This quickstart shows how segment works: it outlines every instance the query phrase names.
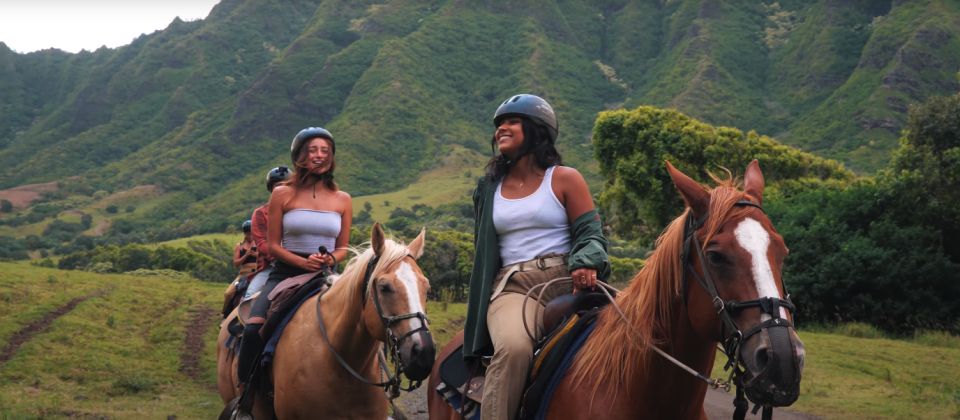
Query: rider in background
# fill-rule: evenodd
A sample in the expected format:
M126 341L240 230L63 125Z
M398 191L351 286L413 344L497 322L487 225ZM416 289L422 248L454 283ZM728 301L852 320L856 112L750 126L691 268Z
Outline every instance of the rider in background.
M275 186L267 205L267 248L275 261L271 272L252 308L250 316L244 330L238 363L238 375L242 384L249 385L256 370L254 365L265 344L259 333L269 306L268 294L283 279L301 274L320 271L324 266L333 268L347 257L350 230L352 219L352 200L349 194L339 189L333 177L335 165L335 145L333 137L328 130L318 127L310 127L302 130L294 137L291 146L291 160L296 171L290 179ZM321 245L332 252L324 254L317 252Z
M234 267L240 269L240 276L246 276L253 273L256 269L256 265L258 249L251 235L252 225L250 219L243 222L241 227L245 238L235 246L232 260Z
M482 400L481 415L483 419L513 419L517 416L531 361L534 342L528 336L520 317L524 315L530 324L542 306L528 303L526 313L522 313L524 294L534 286L561 277L572 276L574 291L593 288L597 280L609 277L610 266L606 253L607 240L602 235L600 219L583 176L574 168L561 166L561 157L555 146L558 133L557 119L549 103L536 95L520 94L510 97L499 106L494 115L495 132L490 144L500 151L490 161L474 192L475 228L475 253L464 338L463 355L468 361L480 356L492 356L486 375ZM555 290L546 292L555 298L559 292Z
M251 236L256 246L259 251L257 260L256 273L250 281L243 299L245 301L251 299L255 293L259 291L265 283L273 269L272 265L274 258L270 255L267 243L268 215L268 209L267 204L264 204L254 210L251 217L252 225ZM269 170L266 176L266 189L271 193L276 185L290 178L291 172L288 167L282 165Z
M233 252L232 263L239 271L237 276L234 280L227 288L224 294L224 303L222 309L222 313L223 317L228 316L233 309L238 305L240 301L239 297L243 296L249 285L249 279L256 270L258 255L259 255L258 248L251 236L251 221L247 220L243 222L241 227L244 234L244 239L236 245Z

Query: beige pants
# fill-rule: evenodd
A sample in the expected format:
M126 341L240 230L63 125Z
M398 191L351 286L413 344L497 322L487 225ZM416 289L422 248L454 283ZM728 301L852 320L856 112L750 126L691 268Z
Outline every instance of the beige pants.
M559 277L569 276L566 264L539 270L513 273L502 293L496 296L490 304L487 314L487 322L495 353L487 369L482 401L481 416L483 420L511 420L517 417L524 389L532 360L534 341L530 339L524 327L522 316L525 294L531 287ZM527 301L525 318L532 333L539 338L541 326L535 324L535 317L544 309L535 300ZM560 294L571 292L569 283L562 287L553 287L544 294L543 304ZM499 274L494 284L497 284L508 270L504 269ZM535 299L540 289L530 294Z

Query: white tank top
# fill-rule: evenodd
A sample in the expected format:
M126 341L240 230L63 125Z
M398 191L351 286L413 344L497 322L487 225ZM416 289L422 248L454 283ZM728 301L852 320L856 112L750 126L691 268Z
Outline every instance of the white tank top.
M502 181L498 184L494 199L493 222L498 235L501 260L503 266L529 260L550 253L569 253L571 246L570 227L565 209L554 193L552 187L552 176L556 165L546 169L543 180L535 192L525 197L517 199L505 199L501 193Z
M325 246L329 252L334 252L336 240L340 232L342 215L338 212L307 209L292 209L283 214L283 231L281 246L290 251L303 254L312 254L318 252L319 246Z

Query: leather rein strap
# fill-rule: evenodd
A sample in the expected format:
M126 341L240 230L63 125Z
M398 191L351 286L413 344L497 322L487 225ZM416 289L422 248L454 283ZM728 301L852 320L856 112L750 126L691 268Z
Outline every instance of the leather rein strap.
M733 300L725 301L720 297L714 281L707 267L702 248L696 233L705 223L706 215L700 219L695 219L689 214L685 226L682 260L686 262L691 248L696 252L703 273L702 277L688 264L683 272L685 277L687 271L691 272L700 284L709 295L726 332L723 339L723 352L728 359L723 370L731 370L731 377L737 387L736 397L734 401L735 409L733 417L736 420L743 420L749 405L743 391L742 375L744 371L741 367L740 346L745 340L765 329L777 327L788 328L794 325L787 319L780 317L780 307L795 313L795 307L788 294L785 299L766 297L740 302ZM732 316L744 308L759 307L762 312L768 314L771 318L750 329L745 333L739 328ZM762 206L749 200L740 200L733 205L754 207L763 212ZM763 420L772 419L772 406L763 406ZM761 407L757 404L753 410L754 414Z
M403 341L414 334L423 331L429 332L427 325L428 319L424 313L418 312L395 316L384 316L377 287L374 285L373 289L375 306L379 317L384 326L387 336L384 341L390 349L395 372L392 376L388 370L385 353L382 345L378 354L379 363L382 370L387 376L387 380L380 382L372 382L352 368L346 360L336 351L329 338L320 308L323 295L328 291L329 287L320 294L317 298L316 308L318 324L323 340L340 365L356 379L366 384L384 388L392 406L394 398L398 397L401 391L412 391L419 387L422 381L409 380L410 384L406 389L401 387L402 383L401 376L404 368L400 354L400 348ZM406 333L398 339L389 328L395 323L412 318L417 318L421 320L421 326ZM367 290L375 267L379 260L379 256L374 255L368 263L364 274L361 298L361 308L365 307ZM325 280L330 286L329 280Z

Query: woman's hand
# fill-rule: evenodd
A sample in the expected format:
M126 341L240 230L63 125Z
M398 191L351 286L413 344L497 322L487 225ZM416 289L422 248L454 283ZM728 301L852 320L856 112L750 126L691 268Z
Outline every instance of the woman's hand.
M597 282L597 271L592 268L579 268L570 273L573 281L574 293L576 293L581 290L586 290L595 287Z
M306 258L303 267L306 271L314 272L320 270L325 263L326 259L329 255L323 254L315 253L310 255Z

